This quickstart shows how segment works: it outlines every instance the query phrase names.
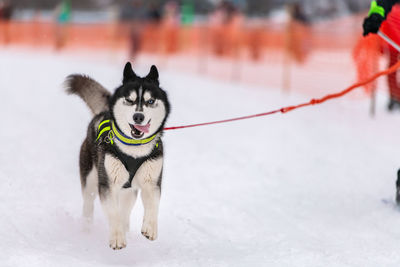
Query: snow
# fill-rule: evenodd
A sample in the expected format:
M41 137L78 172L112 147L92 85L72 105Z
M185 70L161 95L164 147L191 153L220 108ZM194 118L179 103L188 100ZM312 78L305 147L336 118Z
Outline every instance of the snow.
M131 231L128 237L128 247L120 251L113 251L108 246L108 232L105 218L97 199L93 226L89 232L82 227L78 156L80 145L85 135L90 113L80 99L65 94L62 89L63 78L72 73L87 73L111 90L120 83L124 61L121 57L108 58L10 49L0 50L0 91L2 119L0 165L0 266L325 266L397 266L400 262L400 213L392 204L394 196L396 172L400 164L398 154L400 143L400 115L385 113L386 91L380 91L376 118L368 117L369 100L356 94L315 107L306 108L286 114L221 125L166 132L165 137L166 156L159 222L159 238L152 243L140 235L143 206L139 200L131 217ZM160 68L161 84L168 92L173 109L168 126L215 120L261 112L308 100L309 96L281 94L278 89L236 84L198 75ZM145 75L153 61L136 66L138 74Z

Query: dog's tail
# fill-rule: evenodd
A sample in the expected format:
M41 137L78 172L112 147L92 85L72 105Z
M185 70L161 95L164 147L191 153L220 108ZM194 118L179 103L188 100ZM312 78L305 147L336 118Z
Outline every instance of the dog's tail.
M106 89L100 84L96 81L89 77L84 75L75 74L67 77L65 82L66 92L69 94L75 94L81 97L88 106L93 113L95 115L108 110L108 100L110 97L110 92Z

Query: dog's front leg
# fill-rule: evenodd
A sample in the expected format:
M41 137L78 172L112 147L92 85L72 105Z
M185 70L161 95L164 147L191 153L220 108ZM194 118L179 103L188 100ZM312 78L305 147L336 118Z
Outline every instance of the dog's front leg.
M141 192L142 201L144 206L144 216L142 228L141 232L144 236L150 240L154 240L157 238L158 218L158 212L160 199L160 195L161 191L159 186L151 183L144 185Z
M130 226L130 218L131 212L136 201L138 192L136 189L129 188L127 189L122 189L121 193L120 204L120 213L122 216L124 226L124 230L125 232L129 232Z
M109 240L109 244L111 248L115 250L120 249L126 247L126 237L124 221L120 211L119 203L120 199L119 192L111 192L108 196L99 198L101 199L102 207L106 215L109 222L110 235Z
M114 249L120 249L126 247L126 217L128 216L125 211L129 210L130 215L129 204L127 209L126 205L129 201L129 195L126 189L121 188L129 177L129 175L122 163L116 157L106 154L104 160L104 169L101 173L106 175L102 176L100 180L103 181L104 186L99 186L100 190L99 193L103 209L109 221L110 233L110 247Z
M160 158L153 160L148 161L143 164L135 177L138 184L141 190L141 194L142 200L144 207L144 215L142 229L141 231L144 236L150 240L154 240L157 238L158 224L158 214L161 191L162 169L163 163L163 159L161 156Z

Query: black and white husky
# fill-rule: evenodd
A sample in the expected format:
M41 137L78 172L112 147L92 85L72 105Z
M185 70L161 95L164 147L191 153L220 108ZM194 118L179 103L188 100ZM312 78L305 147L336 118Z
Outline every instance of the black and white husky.
M138 77L133 71L131 65L128 61L124 69L122 85L111 94L97 82L87 76L79 75L70 75L66 81L67 92L81 97L93 112L94 116L88 127L87 136L81 147L80 154L80 173L83 198L83 215L88 221L92 221L95 197L99 194L103 209L109 221L110 235L109 244L112 249L123 249L126 245L126 233L129 229L129 222L130 214L140 189L144 208L144 218L141 233L150 240L157 239L158 213L161 189L163 162L163 145L161 139L164 126L170 110L166 92L160 88L158 70L153 65L148 75L144 78Z

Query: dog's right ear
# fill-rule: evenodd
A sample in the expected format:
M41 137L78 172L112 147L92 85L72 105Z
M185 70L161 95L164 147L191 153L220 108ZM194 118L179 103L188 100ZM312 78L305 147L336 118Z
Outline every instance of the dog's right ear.
M132 66L130 62L127 62L124 69L123 76L123 84L127 83L127 82L136 80L138 77L134 72L132 68Z

